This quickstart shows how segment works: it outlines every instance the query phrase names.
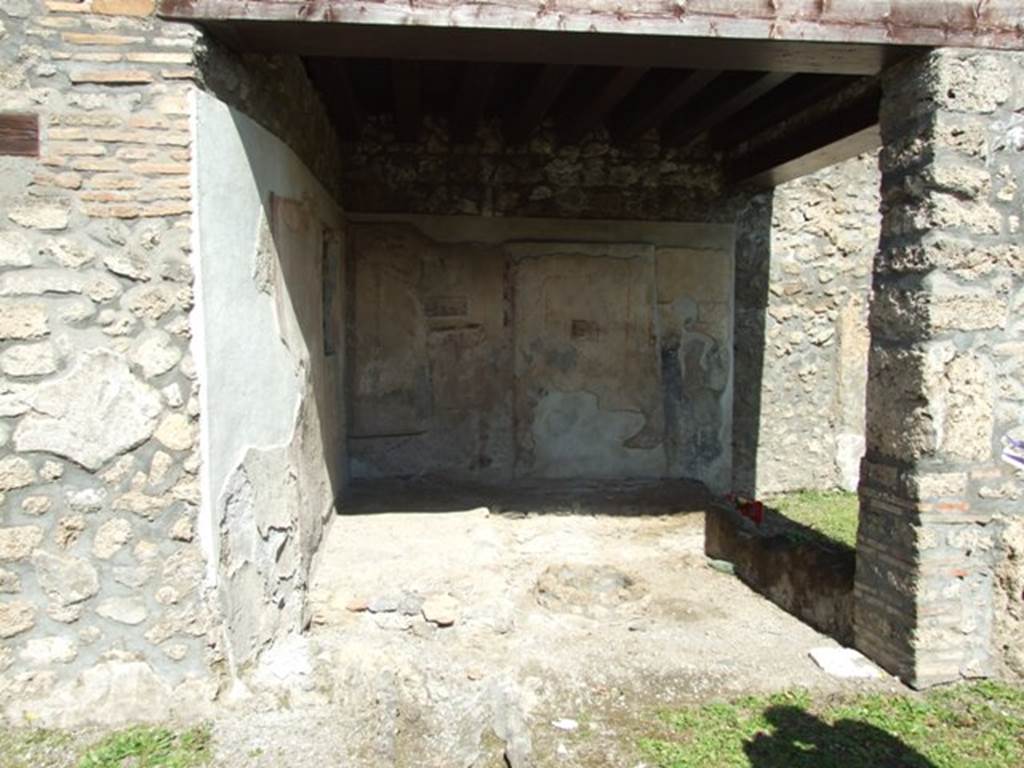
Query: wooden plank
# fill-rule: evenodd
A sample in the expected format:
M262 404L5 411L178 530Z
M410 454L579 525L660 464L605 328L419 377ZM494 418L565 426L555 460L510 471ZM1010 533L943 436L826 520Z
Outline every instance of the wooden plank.
M672 36L676 38L705 38L927 46L959 46L1018 49L1024 45L1024 5L1018 0L946 0L937 3L918 0L830 0L826 2L766 2L762 0L689 0L684 3L669 3L662 0L635 0L629 4L595 3L590 0L560 0L555 7L544 0L416 0L367 0L357 3L346 0L262 0L159 0L158 12L164 17L191 20L230 20L289 21L305 24L368 25L419 27L449 27Z
M537 77L523 103L508 113L504 125L504 133L506 140L512 143L524 142L539 125L575 71L575 67L571 65L558 65L554 64L545 66Z
M643 109L623 113L612 120L611 130L615 141L624 143L637 139L650 130L659 127L663 121L690 102L699 93L722 73L717 70L698 70L683 74L677 82L665 93L652 100Z
M590 98L578 113L564 115L558 127L559 139L566 143L576 143L585 135L599 126L613 109L626 97L649 70L644 67L623 67L615 71L606 81L599 91Z
M639 66L667 68L803 72L807 73L874 74L921 49L849 43L811 43L771 40L700 38L684 39L668 35L642 37L631 34L603 34L547 31L398 26L270 21L203 21L204 28L219 38L226 29L234 34L234 50L268 54L279 53L312 56L452 61L571 64L581 66Z
M775 140L745 155L730 159L727 164L727 177L731 183L760 188L771 187L881 146L878 124L878 113L881 96L881 89L876 85L856 100L843 107L781 135Z
M27 113L0 113L0 155L35 157L39 157L39 126L38 115Z
M396 60L391 62L392 83L394 92L394 98L396 133L399 140L408 142L415 141L419 135L420 123L420 103L421 99L419 69L418 64L414 62Z
M755 135L817 103L856 81L847 76L833 75L797 75L737 113L731 118L718 126L710 137L712 147L719 150L731 148L745 139Z
M475 136L486 106L488 95L493 85L496 72L496 65L487 63L468 63L463 66L452 122L452 138L458 142L471 141Z
M721 83L722 92L707 103L703 99L680 110L677 114L662 126L662 141L669 144L687 144L705 131L709 130L738 112L792 76L787 73L769 72L756 74L746 74L734 85L720 80L716 82L716 88Z
M311 80L323 99L326 108L340 136L348 140L358 139L365 124L366 114L355 94L346 62L342 60L330 60L313 58L305 61L306 67Z

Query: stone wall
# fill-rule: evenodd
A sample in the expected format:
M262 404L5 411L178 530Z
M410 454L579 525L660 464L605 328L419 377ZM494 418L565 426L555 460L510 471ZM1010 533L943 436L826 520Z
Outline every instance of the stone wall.
M728 490L732 369L732 230L729 226L465 217L412 217L400 222L379 218L351 226L352 365L350 441L353 477L435 476L495 484L520 479L613 479L677 477L698 478L720 493Z
M201 712L214 689L224 649L206 585L198 519L200 504L199 401L189 313L193 306L190 90L200 81L207 48L193 28L155 20L151 0L92 0L44 3L9 0L0 7L0 110L35 113L41 124L41 158L0 158L0 596L0 684L7 718L49 724L168 717L172 713ZM292 136L330 137L328 124L297 62L276 62L262 69L245 63L219 69L237 76L222 87L236 102L280 106L286 93L307 111L293 116ZM317 165L325 177L338 178L331 141L323 141L328 154Z
M370 120L359 143L344 145L341 201L346 210L373 213L539 217L732 223L735 213L731 202L726 201L721 167L711 149L699 143L685 149L660 146L655 132L628 146L613 145L604 130L591 133L581 144L559 145L550 121L541 126L527 143L508 145L503 141L498 121L486 120L473 143L452 142L444 123L428 117L417 142L396 141L392 119L381 117Z
M856 583L855 626L857 646L916 686L1013 670L1020 674L1023 639L1020 535L1024 473L999 459L1008 436L1024 437L1024 322L1024 235L1021 228L1024 172L1024 53L997 53L943 49L905 63L886 73L881 117L883 218L870 315L871 341Z
M863 449L864 399L867 368L867 310L873 259L879 235L879 174L876 155L871 154L840 163L751 198L738 217L736 256L736 396L734 408L734 487L747 493L764 494L801 489L856 488Z

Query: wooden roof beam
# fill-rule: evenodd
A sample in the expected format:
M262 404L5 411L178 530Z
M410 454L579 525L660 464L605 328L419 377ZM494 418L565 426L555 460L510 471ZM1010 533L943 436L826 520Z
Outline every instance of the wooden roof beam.
M727 178L731 183L760 188L772 187L881 146L878 119L881 91L877 83L857 99L814 120L795 125L793 129L743 155L730 159L727 163Z
M496 65L487 63L468 63L463 65L452 122L452 138L458 142L468 142L474 138L485 110L489 93L493 85L496 72Z
M649 70L645 67L622 67L613 72L596 94L586 102L581 111L563 116L558 127L559 140L566 143L576 143L588 133L600 126L611 111L630 93Z
M711 146L718 150L727 150L769 128L834 95L855 80L847 76L806 74L795 76L719 125L710 137Z
M419 66L416 62L395 60L390 63L394 97L396 134L400 141L412 142L418 138L420 126L421 100L420 77Z
M637 111L631 110L612 119L611 130L614 141L624 143L636 140L650 130L659 127L664 120L686 105L717 77L721 74L719 70L697 70L686 74L665 93L652 100L643 108Z
M706 102L704 99L681 110L662 126L662 139L664 143L681 145L689 143L702 133L720 124L790 78L793 74L774 72L766 73L743 73L737 88L726 82L721 83L722 91L718 96Z
M345 60L308 59L305 63L308 75L319 93L327 111L339 135L346 140L358 140L365 124L366 114L355 94Z
M545 65L532 85L530 90L523 103L508 114L505 121L504 132L506 140L512 143L522 143L538 127L553 104L568 82L575 70L574 65L558 64Z

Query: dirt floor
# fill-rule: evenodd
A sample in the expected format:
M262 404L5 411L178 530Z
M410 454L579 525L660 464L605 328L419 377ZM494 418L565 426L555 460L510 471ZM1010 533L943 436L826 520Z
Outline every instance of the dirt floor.
M662 483L574 488L521 488L515 494L412 486L382 495L379 488L364 487L332 526L319 554L311 596L312 630L268 655L252 686L277 692L243 699L214 725L220 766L436 766L440 768L519 766L639 766L636 739L657 727L657 710L674 704L797 687L823 692L898 688L896 681L843 682L825 675L808 656L809 649L836 644L775 607L731 576L711 568L703 553L703 492L695 486Z

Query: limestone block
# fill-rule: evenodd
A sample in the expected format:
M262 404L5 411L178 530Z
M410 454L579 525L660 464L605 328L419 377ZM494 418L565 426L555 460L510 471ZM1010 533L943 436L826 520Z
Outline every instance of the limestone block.
M43 538L43 530L38 525L7 527L0 528L0 561L14 561L23 560L29 557L34 549L40 544Z
M13 594L21 591L21 581L20 576L16 573L0 567L0 593Z
M35 626L36 607L31 603L24 601L1 601L0 606L0 638L10 638L28 630Z
M23 233L15 231L0 232L0 267L25 267L31 265L33 251L30 240Z
M23 457L13 455L9 455L0 459L0 492L25 487L34 482L36 478L36 473L31 463Z
M14 377L47 375L57 370L58 362L58 357L56 349L49 341L39 343L12 345L0 355L0 368L6 375Z
M44 269L40 268L7 272L0 276L0 296L36 295L51 294L84 294L94 301L99 302L108 301L120 293L120 285L116 279L104 273L86 273L61 269Z
M70 459L93 471L117 455L142 443L152 435L162 408L159 393L132 375L124 358L107 350L91 350L81 354L65 375L40 385L31 398L31 412L19 422L14 435L15 449L22 451L47 451Z
M125 597L113 597L102 600L96 608L97 614L103 617L122 624L137 625L145 621L148 613L143 599L136 596L129 596Z
M117 518L107 521L100 526L95 535L92 550L95 556L104 560L109 559L117 552L132 538L132 528L130 522L123 518Z
M139 366L147 379L165 373L173 368L182 357L182 353L167 332L159 329L150 329L140 334L133 344L130 354L131 361Z
M11 209L8 214L9 219L24 227L46 231L57 231L66 229L69 221L68 210L61 206L49 204L35 204Z
M56 636L45 638L35 638L28 640L20 652L19 657L23 662L36 666L47 666L57 663L69 663L77 657L78 651L77 645L74 640L66 636Z
M14 303L6 301L0 304L0 340L7 339L30 339L44 336L49 333L48 319L45 306L37 303Z
M85 601L99 592L99 581L98 574L94 566L84 559L71 556L60 556L37 550L32 559L39 585L58 606L66 607Z
M193 422L187 415L179 413L171 413L164 417L156 429L155 436L162 444L173 450L187 450L192 447L195 439L195 430Z

